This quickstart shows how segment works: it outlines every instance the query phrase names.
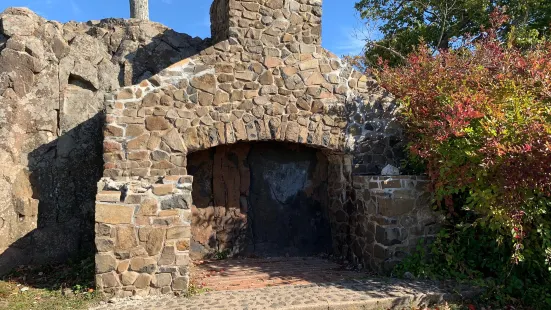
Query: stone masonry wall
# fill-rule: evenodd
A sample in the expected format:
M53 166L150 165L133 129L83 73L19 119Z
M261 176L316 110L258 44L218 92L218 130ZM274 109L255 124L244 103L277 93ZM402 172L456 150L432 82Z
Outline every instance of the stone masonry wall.
M151 76L170 65L203 49L210 42L177 33L159 24L134 20L110 19L85 23L71 22L64 24L53 21L47 21L25 8L9 8L0 14L0 145L0 239L0 275L19 265L62 262L81 253L92 253L94 246L94 208L97 183L102 174L102 129L104 121L104 94Z
M353 191L350 196L350 202L347 207L349 211L350 239L350 251L352 259L357 263L374 270L385 273L390 271L400 261L415 250L419 243L426 244L430 243L438 232L443 219L440 214L431 209L431 195L427 188L428 181L425 177L417 176L353 176Z
M96 224L98 254L96 258L98 289L110 297L186 290L189 279L190 218L192 177L188 175L186 158L187 154L217 146L240 142L273 141L296 143L323 150L328 154L330 175L334 176L330 188L329 217L332 221L333 252L348 255L350 230L348 215L341 216L352 171L377 162L373 173L389 163L396 164L399 143L390 144L390 138L401 142L401 131L395 127L393 98L372 79L361 74L319 45L321 38L317 29L320 24L321 1L263 1L231 0L229 4L229 39L222 41L136 85L124 88L106 98L107 119L104 134L104 177L98 185ZM221 31L227 20L212 28ZM144 259L151 268L141 268ZM363 143L378 146L368 148ZM167 234L176 229L178 234ZM116 218L124 213L124 219Z
M321 34L322 0L263 0L259 1L235 0L215 0L212 7L218 7L218 12L226 6L229 10L228 30L222 27L214 27L213 36L224 40L229 38L231 42L237 42L250 51L264 47L278 47L284 44L289 44L291 52L296 52L301 48L301 44L308 44L321 45ZM221 19L225 24L226 19Z

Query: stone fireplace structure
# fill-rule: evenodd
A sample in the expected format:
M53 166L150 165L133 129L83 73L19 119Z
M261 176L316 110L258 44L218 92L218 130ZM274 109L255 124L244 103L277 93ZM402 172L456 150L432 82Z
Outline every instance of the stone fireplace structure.
M322 253L331 254L331 235L327 188L332 182L328 178L328 159L322 151L297 144L289 144L269 142L254 142L220 146L188 155L188 173L194 176L192 196L193 200L191 225L192 235L190 254L193 259L210 258L217 255L229 256L240 255L269 256L309 256Z
M97 289L109 296L145 295L186 291L189 283L190 254L201 257L224 251L230 254L308 255L326 251L367 267L382 271L387 270L415 247L420 239L434 235L439 220L431 211L423 180L416 177L375 177L387 163L398 167L403 147L402 131L394 119L395 107L392 96L369 77L363 75L321 47L321 0L215 0L211 9L213 45L135 85L118 90L105 98L106 120L104 131L104 173L98 187L95 212Z

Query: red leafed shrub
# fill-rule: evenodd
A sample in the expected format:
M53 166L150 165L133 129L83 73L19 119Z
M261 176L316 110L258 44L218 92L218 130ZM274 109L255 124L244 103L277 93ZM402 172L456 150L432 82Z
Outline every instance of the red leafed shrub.
M424 163L431 179L436 201L447 208L452 215L460 209L474 211L480 217L476 224L484 225L497 232L512 244L512 256L514 264L529 258L535 264L546 265L551 257L551 125L551 44L544 42L527 50L522 50L500 40L496 32L505 16L494 14L494 28L485 31L484 36L475 39L467 46L435 54L426 47L420 47L408 57L405 66L392 68L383 64L375 73L383 86L396 96L402 108L402 120L409 134L411 158Z

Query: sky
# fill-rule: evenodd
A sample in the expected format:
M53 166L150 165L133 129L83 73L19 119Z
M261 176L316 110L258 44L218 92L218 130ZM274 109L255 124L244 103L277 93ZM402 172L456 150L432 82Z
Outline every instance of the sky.
M129 0L0 0L0 12L9 7L27 7L49 20L55 20L63 22L97 20L109 17L129 17ZM323 0L323 13L322 46L338 55L358 55L365 44L363 40L367 35L362 21L353 6L359 0ZM177 31L204 38L210 36L210 27L209 10L212 0L149 0L150 10L150 19L163 24Z

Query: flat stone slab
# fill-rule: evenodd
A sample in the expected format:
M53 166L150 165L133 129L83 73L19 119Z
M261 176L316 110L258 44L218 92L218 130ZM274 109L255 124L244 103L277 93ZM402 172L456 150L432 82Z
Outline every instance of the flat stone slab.
M303 310L326 309L344 310L361 309L404 309L442 303L446 301L456 301L464 297L471 297L473 292L442 283L414 281L405 281L390 279L368 279L366 280L350 280L338 282L309 284L305 285L287 285L244 290L220 291L213 291L187 298L183 297L166 296L126 299L117 300L113 303L108 303L92 308L94 310L150 310L157 309L168 310L205 310L214 309L237 310L268 309L284 309ZM464 292L461 297L455 292Z

